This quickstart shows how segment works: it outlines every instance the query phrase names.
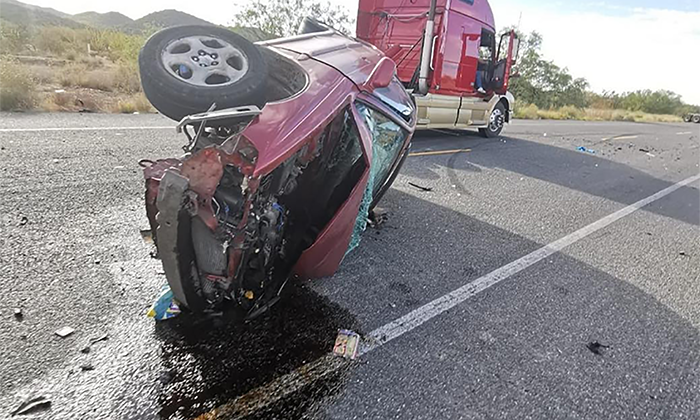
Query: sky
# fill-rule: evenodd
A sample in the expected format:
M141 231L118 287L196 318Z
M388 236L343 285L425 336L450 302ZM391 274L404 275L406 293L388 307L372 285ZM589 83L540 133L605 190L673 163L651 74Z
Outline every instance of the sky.
M543 35L543 55L563 67L567 67L574 77L586 77L594 91L613 90L619 92L643 89L666 89L681 94L686 102L700 105L700 83L697 78L700 71L700 0L612 0L608 1L552 2L528 0L490 0L498 28L520 23L521 30L528 32L535 30ZM114 2L87 0L24 0L24 2L56 9L68 13L117 11L135 19L151 12L166 9L177 9L219 24L228 24L239 8L245 4L245 0L208 0L201 2L186 0L122 0ZM357 1L329 0L334 4L346 8L353 17L357 11Z

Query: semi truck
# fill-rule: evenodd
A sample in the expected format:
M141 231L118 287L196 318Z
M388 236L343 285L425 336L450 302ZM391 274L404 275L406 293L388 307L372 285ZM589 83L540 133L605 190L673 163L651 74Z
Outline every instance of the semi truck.
M505 123L510 121L515 98L508 90L510 78L517 76L511 73L518 56L519 41L515 31L509 31L498 37L490 4L487 0L359 0L359 6L356 31L357 37L375 46L396 63L398 78L414 97L418 110L417 128L433 128L452 129L477 128L484 136L491 137L499 135Z

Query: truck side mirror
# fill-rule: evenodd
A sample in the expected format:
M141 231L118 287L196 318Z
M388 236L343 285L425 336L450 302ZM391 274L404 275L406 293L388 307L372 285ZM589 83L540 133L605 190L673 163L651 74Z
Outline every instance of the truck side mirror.
M392 60L387 57L383 57L377 64L372 71L364 85L365 88L371 89L387 87L392 81L396 73L396 65L393 60Z

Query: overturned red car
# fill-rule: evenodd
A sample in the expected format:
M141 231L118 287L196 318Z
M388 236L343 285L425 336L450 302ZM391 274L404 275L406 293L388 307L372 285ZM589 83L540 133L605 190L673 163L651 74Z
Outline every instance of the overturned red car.
M251 317L261 313L278 300L282 289L291 277L312 278L333 275L346 254L357 244L367 222L368 213L388 189L406 157L416 122L415 105L396 77L396 65L374 46L344 35L309 18L302 25L300 35L254 44L223 28L204 26L171 27L154 35L143 48L139 58L143 89L154 106L167 116L180 121L178 128L189 138L184 157L142 162L146 183L146 209L167 279L177 301L195 311L207 310L229 299L244 308Z

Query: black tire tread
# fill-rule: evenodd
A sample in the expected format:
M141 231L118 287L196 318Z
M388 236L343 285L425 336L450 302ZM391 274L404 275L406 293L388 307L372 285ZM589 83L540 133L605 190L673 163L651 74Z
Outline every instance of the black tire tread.
M206 111L215 102L218 109L247 105L255 105L262 108L265 104L265 88L268 71L267 65L262 55L256 46L239 35L221 27L198 25L189 25L171 27L157 32L146 42L139 55L139 66L143 90L150 102L163 114L177 121L188 115ZM248 60L249 70L238 82L225 86L202 87L190 85L176 78L161 63L161 51L171 40L193 35L210 36L225 40L240 49Z

